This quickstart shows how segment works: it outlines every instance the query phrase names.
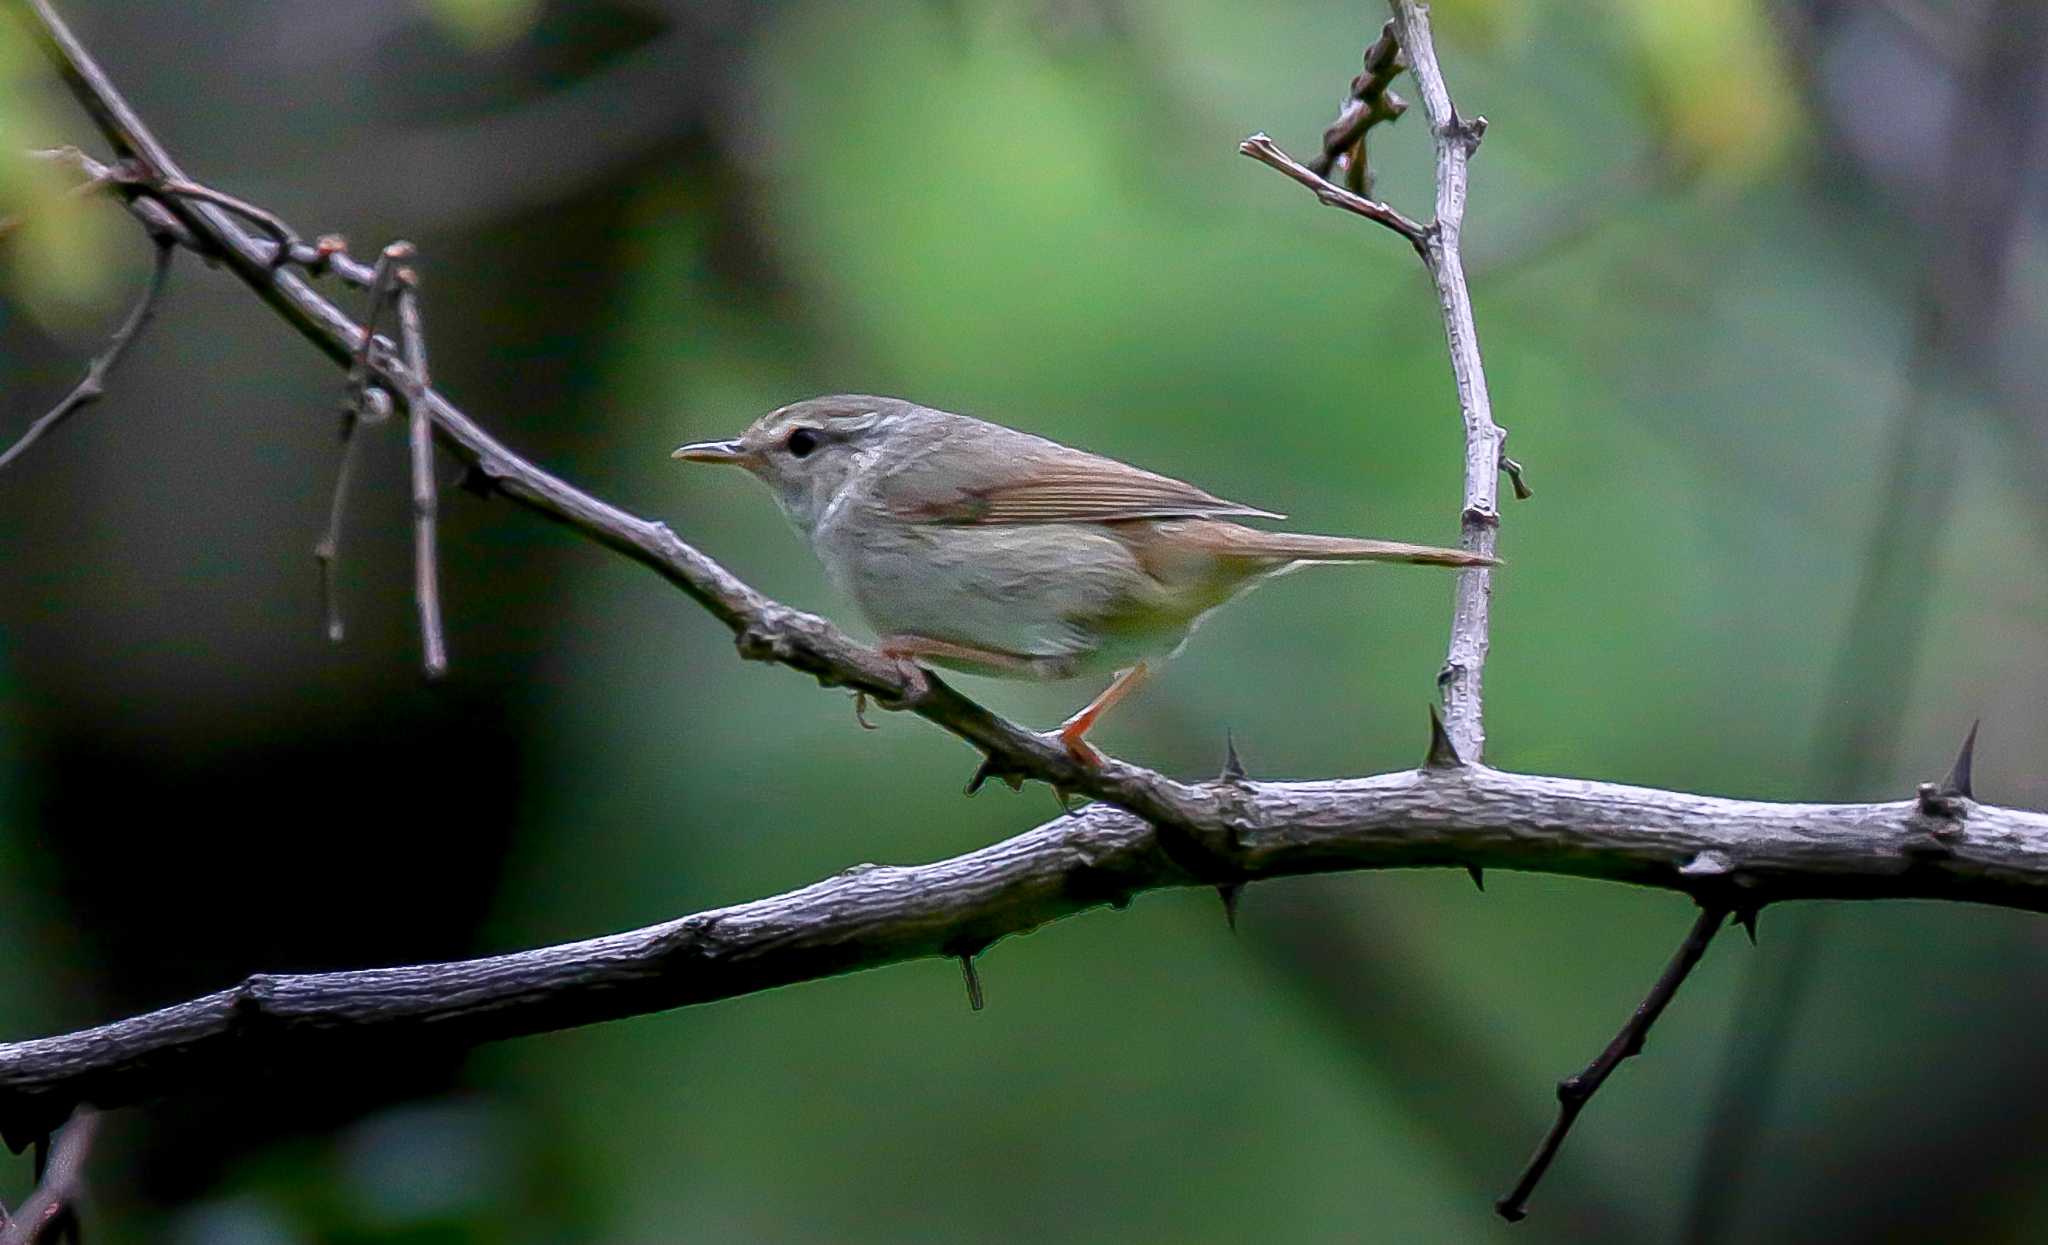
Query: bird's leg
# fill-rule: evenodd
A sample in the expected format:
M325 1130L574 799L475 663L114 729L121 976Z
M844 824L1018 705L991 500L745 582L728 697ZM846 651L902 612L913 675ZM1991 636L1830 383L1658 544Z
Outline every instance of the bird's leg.
M1057 733L1059 741L1077 762L1090 768L1098 768L1102 763L1102 755L1085 741L1084 736L1104 713L1123 699L1142 682L1149 671L1143 661L1119 673L1109 686L1089 704L1064 722Z
M897 701L897 707L913 706L923 700L930 690L929 677L918 663L921 658L937 658L987 669L992 674L1019 674L1031 667L1029 660L1014 654L979 648L912 634L895 634L883 638L878 648L882 655L896 662L906 684L905 694Z

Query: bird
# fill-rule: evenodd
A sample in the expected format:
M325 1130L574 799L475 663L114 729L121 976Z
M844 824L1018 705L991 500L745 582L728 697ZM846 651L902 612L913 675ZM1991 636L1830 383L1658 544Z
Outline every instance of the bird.
M1109 675L1108 687L1058 727L1057 740L1080 765L1099 767L1103 760L1085 735L1160 662L1175 655L1207 614L1266 579L1314 563L1395 562L1466 568L1498 566L1496 558L1455 548L1260 529L1239 521L1285 516L1218 497L1189 483L1007 426L886 396L841 394L801 400L759 416L736 439L685 443L671 453L676 460L737 466L765 484L841 593L852 600L880 636L879 651L902 666L909 703L929 690L924 665L1001 678L1050 680Z

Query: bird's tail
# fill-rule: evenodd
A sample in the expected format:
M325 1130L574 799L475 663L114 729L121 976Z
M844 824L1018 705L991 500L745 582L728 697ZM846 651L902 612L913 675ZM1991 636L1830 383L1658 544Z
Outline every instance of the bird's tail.
M1220 553L1279 562L1393 562L1454 567L1497 566L1499 559L1458 549L1390 541L1297 533L1265 531L1235 524L1216 524L1210 537Z

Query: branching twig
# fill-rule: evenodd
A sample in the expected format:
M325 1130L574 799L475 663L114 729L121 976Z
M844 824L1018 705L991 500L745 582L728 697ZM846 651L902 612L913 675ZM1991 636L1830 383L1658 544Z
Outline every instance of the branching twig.
M153 317L168 278L175 250L169 240L157 238L152 269L143 292L102 351L92 359L82 379L50 410L34 421L17 441L0 453L0 471L4 469L71 416L104 396L106 380L141 330Z
M46 1162L38 1174L38 1186L0 1230L0 1245L31 1245L53 1226L69 1217L76 1227L77 1205L83 1189L85 1165L98 1127L98 1115L82 1108L50 1139Z
M1610 1043L1582 1072L1558 1082L1559 1111L1554 1123L1539 1145L1513 1189L1496 1203L1497 1212L1510 1223L1525 1218L1527 1201L1552 1162L1581 1110L1623 1060L1640 1053L1649 1031L1703 955L1730 913L1728 908L1703 904L1701 912L1673 957L1642 1002Z
M1366 149L1366 135L1373 125L1397 119L1407 110L1407 103L1389 89L1394 78L1408 67L1401 57L1393 21L1387 21L1378 39L1365 50L1363 71L1353 79L1337 119L1324 131L1321 153L1308 162L1308 169L1325 180L1338 171L1346 187L1356 194L1369 197L1373 191L1373 179Z
M45 1L0 0L28 13L36 35L118 155L151 174L121 188L127 207L157 235L219 261L351 377L352 393L404 395L417 474L428 431L490 489L656 571L733 631L743 658L772 661L917 713L987 754L981 774L1032 778L1108 802L967 856L919 868L862 868L800 891L607 938L457 964L250 979L235 989L82 1033L0 1046L0 1134L15 1146L47 1131L81 1101L109 1107L239 1076L250 1066L397 1040L461 1045L626 1016L927 955L951 955L1145 889L1354 868L1441 866L1547 871L1700 892L1702 876L1745 887L1744 910L1790 898L1934 897L2048 911L2048 817L1979 805L1965 789L1884 805L1777 805L1506 773L1482 765L1481 680L1488 638L1488 577L1482 569L1462 574L1443 680L1446 728L1424 769L1328 783L1182 782L1112 759L1084 768L1056 742L997 717L934 677L920 689L894 663L824 621L767 598L661 525L625 513L511 452L431 386L410 280L404 284L397 346L314 290L302 243L247 233L248 214L214 196L157 190L191 183ZM1422 5L1394 0L1395 28L1412 62L1437 145L1436 217L1427 227L1331 184L1258 138L1245 149L1331 201L1396 230L1422 254L1439 296L1467 440L1462 525L1466 548L1493 553L1499 473L1516 471L1491 416L1459 250L1468 163L1484 123L1460 120L1443 85ZM1639 1040L1726 913L1717 910L1667 972L1632 1030ZM349 281L375 286L381 273L353 264ZM421 572L433 566L430 523L421 544ZM1588 1069L1593 1084L1630 1051Z
M1311 190L1320 201L1384 225L1406 239L1422 258L1438 294L1466 438L1461 534L1464 548L1491 556L1496 549L1499 474L1509 471L1518 497L1528 495L1520 464L1504 455L1505 432L1493 420L1460 248L1470 159L1485 129L1484 119L1463 120L1453 107L1435 52L1425 5L1412 0L1391 0L1394 16L1388 27L1405 54L1422 96L1437 150L1435 218L1424 226L1384 203L1362 197L1326 181L1316 170L1287 156L1263 133L1241 142L1239 151L1281 172ZM1447 657L1439 676L1447 735L1457 758L1466 764L1484 761L1482 679L1489 644L1490 572L1481 566L1460 572ZM1387 30L1367 56L1369 78L1376 56L1391 65ZM1325 153L1345 135L1335 127L1325 140Z
M1486 126L1483 118L1463 119L1454 107L1435 52L1426 6L1415 0L1392 0L1395 28L1418 89L1436 147L1436 211L1423 257L1437 291L1466 437L1466 451L1461 522L1463 547L1491 557L1496 551L1498 485L1506 434L1493 420L1461 250L1469 164ZM1470 763L1484 760L1482 681L1490 640L1491 571L1480 566L1459 573L1448 652L1440 676L1446 728L1460 755Z
M1285 153L1265 134L1258 132L1240 143L1239 152L1283 173L1312 191L1320 201L1382 224L1399 234L1421 253L1425 252L1428 229L1385 203L1365 197L1331 183Z

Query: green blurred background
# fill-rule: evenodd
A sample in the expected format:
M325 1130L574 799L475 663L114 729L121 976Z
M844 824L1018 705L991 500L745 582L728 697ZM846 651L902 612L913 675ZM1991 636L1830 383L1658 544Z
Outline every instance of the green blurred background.
M2048 940L2037 917L1917 903L1766 911L1758 950L1728 938L1588 1114L1520 1227L1490 1214L1552 1112L1551 1085L1605 1043L1692 919L1679 897L1559 879L1446 872L1313 878L1254 886L1233 939L1208 892L1162 893L999 944L981 959L989 1008L969 1013L954 964L932 961L445 1058L314 1069L111 1117L92 1165L94 1241L395 1242L2041 1239L2048 1225L2038 1159L2048 1128ZM1233 153L1258 128L1306 158L1384 13L1323 0L907 0L886 4L525 0L60 0L60 6L193 174L369 252L395 235L421 244L436 377L512 446L681 534L778 598L856 623L757 486L665 457L791 399L840 389L892 393L1017 424L1289 512L1303 528L1445 543L1455 538L1461 437L1434 302L1408 248ZM1507 767L1779 799L1894 799L1941 772L1980 715L1979 796L2039 807L2048 677L2041 163L2034 132L2047 45L2033 0L1846 4L1833 0L1439 0L1439 45L1459 105L1493 121L1476 165L1466 240L1496 412L1538 491L1505 515L1488 696L1491 762ZM973 754L907 717L860 732L842 695L734 657L726 632L652 577L502 504L448 493L443 543L454 674L430 690L416 676L401 435L371 433L344 539L345 645L324 642L311 558L334 469L339 376L227 278L188 261L112 392L0 480L0 1038L99 1022L265 972L415 962L583 937L796 887L860 861L929 861L1026 829L1055 811L1042 788L959 797ZM1098 738L1115 752L1181 776L1214 772L1227 724L1260 778L1378 772L1415 763L1450 606L1450 576L1389 568L1292 576L1224 614ZM1 440L63 393L141 278L148 248L113 207L65 200L44 169L0 161L0 195L28 221L0 250ZM93 137L10 23L0 25L0 152ZM1420 110L1372 139L1381 192L1417 215L1433 198ZM1047 725L1094 689L965 682L1000 711Z

